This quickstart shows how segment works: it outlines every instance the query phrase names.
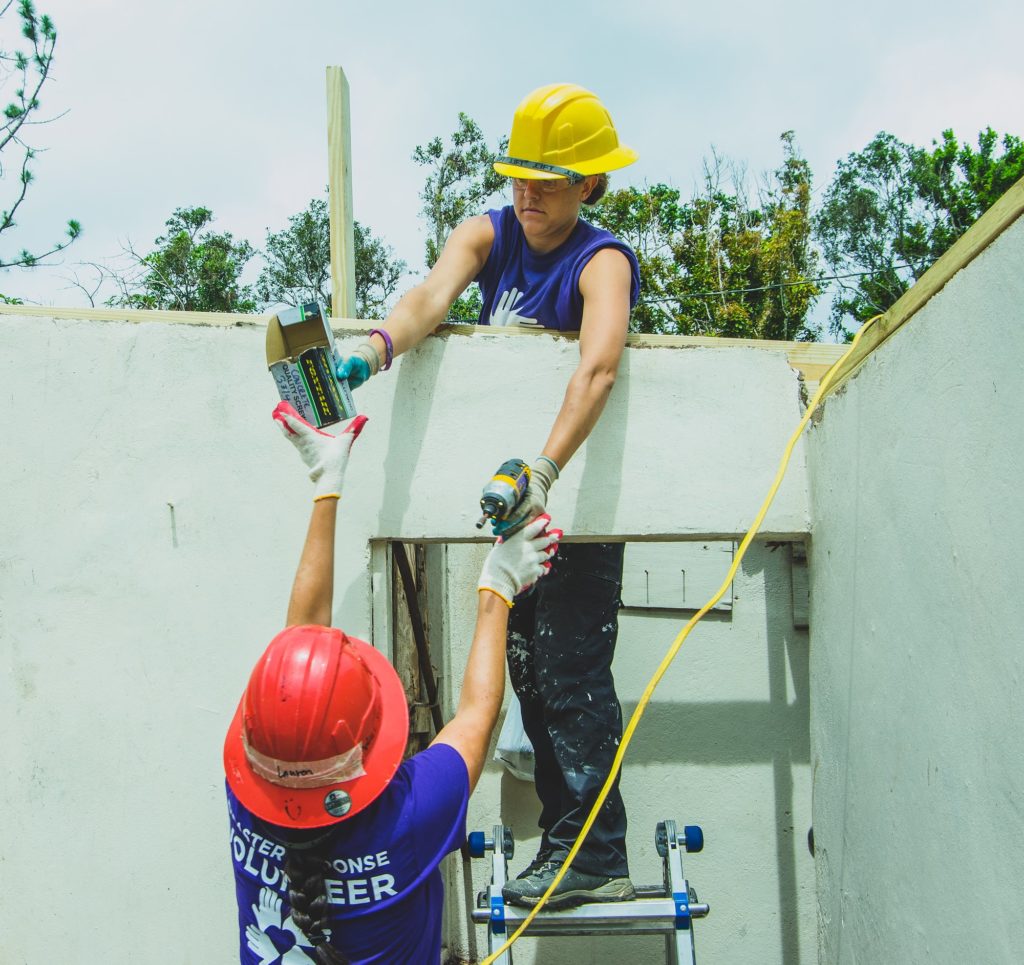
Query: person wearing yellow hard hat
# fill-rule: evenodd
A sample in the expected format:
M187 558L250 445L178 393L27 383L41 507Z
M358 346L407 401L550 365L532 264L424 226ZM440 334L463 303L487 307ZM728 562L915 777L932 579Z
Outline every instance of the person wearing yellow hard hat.
M498 524L495 531L511 534L545 509L549 491L562 470L596 425L614 383L640 283L636 256L626 244L580 217L583 206L596 204L607 190L608 173L635 162L638 152L622 144L608 110L595 94L575 84L557 83L535 89L522 100L514 114L507 154L495 160L494 169L511 180L512 204L465 220L455 228L427 278L403 296L380 328L338 365L338 374L356 388L442 324L451 305L474 280L479 286L483 302L480 325L515 325L579 333L579 363L552 418L552 430L532 466L527 494L511 520ZM548 578L510 614L508 653L510 678L522 706L524 727L535 749L535 784L541 804L541 845L535 860L503 890L507 901L528 906L536 903L556 875L608 775L622 732L622 715L611 672L622 578L623 544L576 543L563 547ZM626 812L616 783L575 860L547 904L553 908L634 898L626 854Z
M286 628L274 637L254 666L228 729L223 748L241 964L248 965L319 963L323 965L436 962L440 961L444 891L439 865L447 854L464 844L467 801L479 778L502 703L507 622L514 597L547 573L560 536L545 513L489 551L480 575L476 629L463 675L457 711L426 749L404 760L410 730L404 683L385 654L332 626L335 528L350 449L367 419L359 415L334 436L309 424L285 401L274 410L274 419L298 451L314 483L313 507L287 610Z

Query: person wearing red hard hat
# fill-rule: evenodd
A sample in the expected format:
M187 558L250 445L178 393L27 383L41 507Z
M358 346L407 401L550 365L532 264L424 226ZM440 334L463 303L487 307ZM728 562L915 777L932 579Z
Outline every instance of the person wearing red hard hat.
M478 618L456 713L426 750L402 762L408 738L408 712L403 685L388 659L369 644L331 626L336 518L349 452L366 419L360 415L335 436L307 424L287 402L274 409L275 420L300 453L314 483L314 504L288 607L285 629L270 642L252 671L226 737L223 752L227 789L242 963L418 963L440 960L443 889L438 863L465 840L466 804L480 775L503 696L506 627L515 596L548 572L561 534L543 513L512 537L498 540L486 559L478 585Z
M620 142L609 111L594 93L576 84L555 83L531 91L516 107L506 156L495 159L494 170L510 179L511 205L463 220L452 232L427 278L404 295L384 322L337 369L353 388L380 372L442 323L454 300L475 281L483 303L478 323L578 333L579 361L558 407L551 410L552 428L531 468L527 494L513 519L494 528L510 534L546 508L549 494L562 470L595 428L614 385L640 283L637 259L628 245L580 217L584 207L597 203L608 189L608 173L634 163L638 152ZM506 901L532 907L548 889L573 845L611 769L622 734L622 715L611 669L617 637L624 547L622 542L566 544L538 591L517 605L509 621L509 676L522 707L524 728L534 748L534 782L540 802L541 841L535 860L502 890ZM625 806L616 780L576 858L546 904L554 910L585 902L626 900L636 896L628 873Z

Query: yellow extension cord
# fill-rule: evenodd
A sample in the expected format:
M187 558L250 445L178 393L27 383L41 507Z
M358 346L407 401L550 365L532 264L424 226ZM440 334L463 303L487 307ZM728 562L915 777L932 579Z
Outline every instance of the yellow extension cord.
M818 389L787 445L773 483L752 524L740 544L725 578L718 590L688 622L676 637L648 684L625 730L606 782L599 793L578 837L550 886L518 928L499 949L482 961L480 965L492 965L526 930L559 884L575 858L596 819L597 813L604 802L620 769L627 749L656 687L668 669L688 635L700 620L710 611L726 592L770 507L787 470L792 451L842 364L853 352L863 334L882 316L878 315L865 322L856 334L849 348L821 379Z

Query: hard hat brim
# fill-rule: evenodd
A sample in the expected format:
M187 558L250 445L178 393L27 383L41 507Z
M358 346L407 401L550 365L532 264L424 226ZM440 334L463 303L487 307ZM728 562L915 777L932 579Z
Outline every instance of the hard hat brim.
M364 775L352 780L313 788L291 788L272 783L254 773L246 755L243 740L243 700L239 703L225 739L223 761L228 784L239 801L256 816L275 825L297 829L329 826L357 815L376 799L391 780L400 765L408 741L408 708L402 683L389 660L371 645L354 637L347 638L377 680L381 698L381 728L363 758ZM324 807L325 798L334 790L343 790L351 800L351 807L342 817L332 816Z
M635 162L639 157L638 152L621 144L619 147L597 158L585 162L575 163L570 166L573 171L584 176L602 174L625 167ZM492 168L500 175L526 180L555 180L562 179L559 175L495 161Z

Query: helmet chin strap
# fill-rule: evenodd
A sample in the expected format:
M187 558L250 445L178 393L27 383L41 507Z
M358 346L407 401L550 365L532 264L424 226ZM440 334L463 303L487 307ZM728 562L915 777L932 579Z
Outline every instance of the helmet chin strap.
M507 164L556 175L567 178L571 186L580 183L585 179L584 175L570 169L545 163L507 156L495 157L495 163Z

